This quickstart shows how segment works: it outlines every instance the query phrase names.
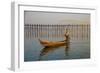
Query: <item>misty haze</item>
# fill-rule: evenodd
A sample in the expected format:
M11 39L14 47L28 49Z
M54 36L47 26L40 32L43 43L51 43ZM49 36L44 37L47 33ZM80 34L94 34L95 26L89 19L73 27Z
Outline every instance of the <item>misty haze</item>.
M76 59L86 59L90 58L90 14L82 13L68 13L50 12L27 11L24 11L24 60L25 62L34 61L54 60L59 60Z

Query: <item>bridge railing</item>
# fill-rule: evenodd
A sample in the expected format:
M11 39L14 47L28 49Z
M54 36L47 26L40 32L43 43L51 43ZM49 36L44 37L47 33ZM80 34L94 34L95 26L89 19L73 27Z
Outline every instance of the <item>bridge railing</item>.
M90 24L25 24L24 27L24 37L29 38L43 38L50 39L54 38L59 39L60 38L64 38L64 33L65 35L66 31L67 28L71 39L84 39L82 40L86 39L90 39Z

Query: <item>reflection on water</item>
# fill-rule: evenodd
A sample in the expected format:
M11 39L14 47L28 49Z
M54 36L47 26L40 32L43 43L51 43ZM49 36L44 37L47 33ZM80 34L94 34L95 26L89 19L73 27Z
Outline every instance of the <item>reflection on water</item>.
M69 48L70 44L69 46L70 42L68 41L66 41L66 43L62 45L58 45L51 47L53 46L49 47L47 46L45 47L41 50L39 60L42 60L42 56L43 56L51 52L53 52L57 50L58 49L63 49L61 48L62 46L65 50L65 54L67 57Z
M24 60L25 62L32 61L47 60L55 60L70 59L85 59L83 58L87 59L85 58L90 58L90 41L88 40L70 40L69 48L68 46L51 47L44 47L39 43L38 39L32 39L28 40L30 39L25 39L24 52ZM55 38L54 39L55 41Z

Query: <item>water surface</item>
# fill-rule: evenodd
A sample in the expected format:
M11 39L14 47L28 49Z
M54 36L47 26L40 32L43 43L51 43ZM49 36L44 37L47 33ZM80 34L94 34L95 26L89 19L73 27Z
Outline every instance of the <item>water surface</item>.
M40 44L39 40L38 39L34 39L30 38L32 39L25 38L24 49L24 61L32 61L47 60L56 60L71 59L83 59L90 58L90 43L89 42L91 41L87 40L70 40L69 48L68 46L66 49L66 46L55 47L53 48L47 48L49 47L46 48ZM54 39L56 38L51 39L54 41L56 41L58 41Z

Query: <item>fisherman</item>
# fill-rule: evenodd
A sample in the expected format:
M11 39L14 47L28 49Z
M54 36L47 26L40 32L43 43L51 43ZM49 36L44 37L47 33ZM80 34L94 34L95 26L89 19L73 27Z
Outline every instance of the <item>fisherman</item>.
M66 29L66 32L64 36L65 36L65 41L68 42L70 40L69 33L68 29Z

